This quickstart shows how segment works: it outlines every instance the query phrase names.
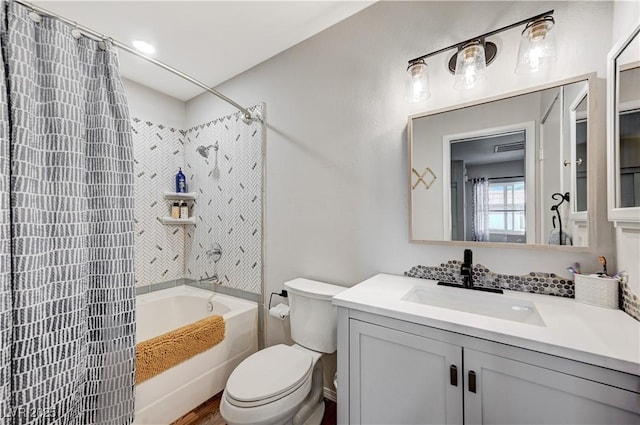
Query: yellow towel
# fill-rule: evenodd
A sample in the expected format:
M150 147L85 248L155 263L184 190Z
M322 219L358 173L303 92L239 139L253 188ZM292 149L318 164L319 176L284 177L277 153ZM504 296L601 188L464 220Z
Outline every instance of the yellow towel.
M222 316L213 315L193 323L145 341L136 345L136 383L139 384L163 372L216 345L225 338L225 323Z

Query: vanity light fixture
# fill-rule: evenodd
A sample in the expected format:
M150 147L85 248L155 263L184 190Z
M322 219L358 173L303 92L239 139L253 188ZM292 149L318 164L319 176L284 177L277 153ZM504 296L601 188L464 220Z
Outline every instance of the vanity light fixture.
M407 70L411 77L410 90L410 99L414 102L421 102L429 97L429 87L428 66L425 60L429 57L454 49L458 51L449 59L448 68L455 76L454 88L462 90L471 89L486 78L485 69L495 59L497 52L496 44L486 40L486 38L525 24L520 43L516 72L524 70L535 72L545 65L550 59L555 57L555 46L553 34L551 30L555 23L553 17L554 9L540 14L455 44L409 60Z

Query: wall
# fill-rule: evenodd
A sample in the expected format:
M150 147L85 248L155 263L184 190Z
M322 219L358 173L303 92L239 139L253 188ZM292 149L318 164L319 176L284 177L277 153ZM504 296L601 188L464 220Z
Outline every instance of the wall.
M170 215L170 202L164 199L164 192L174 190L175 185L174 180L178 168L184 165L183 138L180 130L186 126L186 107L184 102L127 79L123 78L133 128L136 207L135 212L135 264L136 286L140 288L157 283L184 278L184 229L179 226L164 226L157 218Z
M185 243L185 276L196 281L217 274L221 285L261 295L262 279L262 207L263 139L264 131L263 124L255 120L246 125L237 113L191 128L185 132L184 153L186 175L190 191L196 192L197 196L192 213L196 218L196 225L187 227ZM215 243L219 243L223 253L216 263L207 253ZM205 158L196 151L197 146L217 145L219 149L209 148L209 157ZM262 114L262 105L249 110L255 114Z
M196 280L219 274L220 285L260 295L262 286L262 189L264 129L262 123L253 120L248 126L235 114L213 119L185 130L186 109L183 102L131 81L125 79L133 130L136 203L135 214L135 249L136 283L139 290L154 284L186 278ZM169 226L161 224L159 217L170 216L171 201L164 199L164 191L175 191L175 174L182 167L187 179L187 191L196 193L197 199L190 203L190 216L196 216L196 226ZM207 254L215 241L221 245L223 255L216 264ZM204 158L195 150L199 145L207 146L217 144L219 150L210 149L209 158ZM250 111L263 115L263 106L259 105Z
M612 3L599 2L465 2L380 2L217 87L239 103L250 105L264 100L268 107L266 166L265 293L281 290L284 281L300 276L350 286L379 272L399 274L417 264L432 265L462 256L463 247L408 244L408 186L406 130L408 114L452 106L459 103L494 96L595 71L604 77L606 55L611 45ZM453 79L445 69L448 53L431 58L432 97L423 105L411 105L405 101L407 60L419 55L553 8L555 12L559 59L545 76L518 76L514 75L519 29L495 37L500 52L488 71L487 84L466 96L452 90ZM474 248L474 259L499 273L546 271L566 276L566 266L578 260L586 270L596 270L598 261L592 253L551 252L496 248ZM230 112L231 108L207 93L187 102L187 117L190 126ZM269 318L267 325L267 345L288 340L284 323ZM612 246L605 244L598 251L613 257ZM581 42L585 48L577 48L575 42Z
M127 79L122 78L127 97L131 117L136 117L142 120L164 125L164 126L177 129L182 129L187 128L186 123L186 106L184 102Z
M185 234L183 226L168 226L161 223L159 218L170 216L170 208L173 201L164 200L164 191L175 191L175 175L180 167L184 167L184 134L180 130L133 117L132 122L134 153L135 193L135 217L134 256L136 287L142 287L162 282L184 278L185 250L184 240Z

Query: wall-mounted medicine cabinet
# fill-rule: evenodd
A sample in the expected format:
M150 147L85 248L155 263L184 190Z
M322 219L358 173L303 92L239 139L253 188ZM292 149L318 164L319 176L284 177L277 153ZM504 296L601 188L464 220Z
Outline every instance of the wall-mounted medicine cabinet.
M607 174L608 192L608 218L618 226L640 226L640 24L638 24L629 35L618 42L608 55L607 90L607 128L608 170Z

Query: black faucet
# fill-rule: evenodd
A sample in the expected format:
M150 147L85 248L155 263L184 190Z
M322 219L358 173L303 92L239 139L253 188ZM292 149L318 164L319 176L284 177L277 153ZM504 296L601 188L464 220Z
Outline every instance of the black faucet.
M470 289L474 289L473 278L473 269L472 254L472 250L468 249L464 249L464 258L463 263L461 266L460 273L463 277L463 284L464 288Z
M463 283L462 285L458 283L439 281L438 285L462 288L503 294L503 290L498 288L494 288L478 286L474 286L473 279L473 270L472 249L464 249L464 259L460 269L460 273L463 277Z

